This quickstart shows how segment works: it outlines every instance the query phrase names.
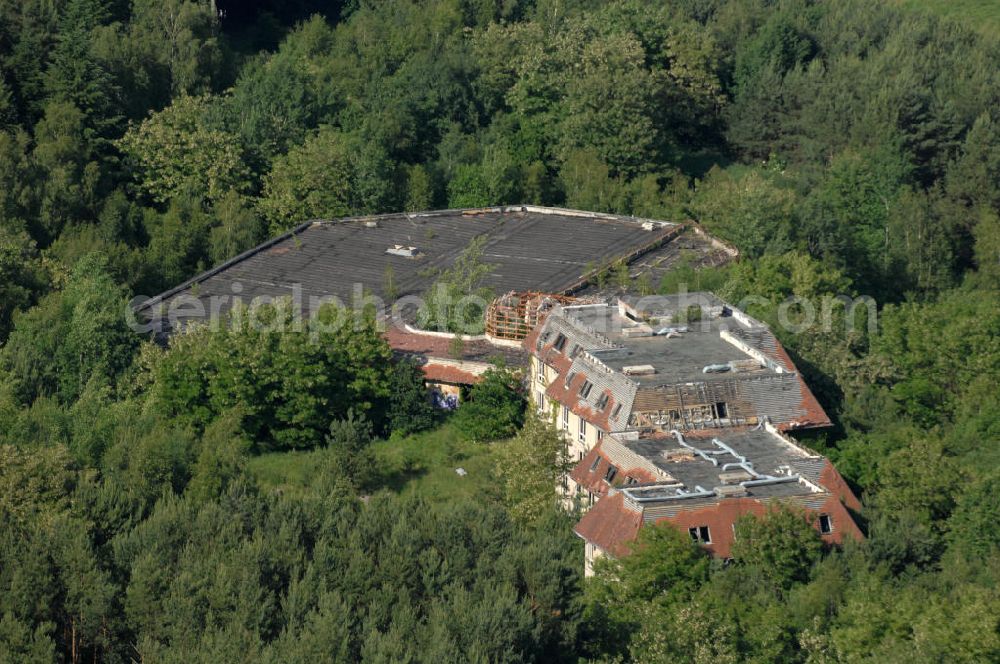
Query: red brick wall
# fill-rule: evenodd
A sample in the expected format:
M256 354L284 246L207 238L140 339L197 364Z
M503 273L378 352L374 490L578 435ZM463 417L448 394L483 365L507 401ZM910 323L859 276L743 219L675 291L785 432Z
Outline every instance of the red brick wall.
M745 514L764 515L768 509L766 505L752 498L728 498L717 504L696 510L681 512L673 517L662 519L686 533L690 527L709 526L711 541L706 547L713 554L722 558L730 558L734 535L733 526L739 517ZM817 519L816 527L818 530L818 514L827 514L831 516L834 532L821 536L827 544L840 544L847 536L857 540L862 539L862 534L837 496L831 496L816 514Z

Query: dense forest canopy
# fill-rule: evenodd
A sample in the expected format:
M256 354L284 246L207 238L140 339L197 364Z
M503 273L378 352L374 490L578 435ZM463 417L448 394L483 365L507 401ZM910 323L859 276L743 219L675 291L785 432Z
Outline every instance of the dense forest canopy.
M883 2L791 0L352 0L347 2L182 0L0 0L0 661L527 661L996 661L1000 656L1000 71L1000 41L976 27ZM501 368L454 420L473 437L510 437L496 491L468 504L438 503L388 492L368 450L371 440L435 426L414 366L396 361L368 316L320 346L304 343L310 329L267 335L246 327L192 333L163 350L128 330L124 312L130 296L155 294L310 217L525 202L697 222L743 251L738 263L711 271L682 268L649 289L709 288L734 301L754 295L753 315L772 322L785 299L869 295L879 304L878 325L839 316L832 329L776 330L837 426L807 442L831 457L864 500L865 543L827 552L787 513L741 524L747 543L724 568L664 528L648 528L635 552L584 582L580 544L554 506L555 434L524 415L516 380ZM247 471L247 459L263 450L317 449L315 473L299 493L268 492Z

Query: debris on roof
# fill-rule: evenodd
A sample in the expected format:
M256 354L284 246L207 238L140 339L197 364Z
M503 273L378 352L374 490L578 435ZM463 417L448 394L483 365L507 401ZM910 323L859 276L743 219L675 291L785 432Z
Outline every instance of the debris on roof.
M708 548L715 554L727 558L732 541L732 526L743 513L763 514L775 502L791 503L807 511L823 515L840 527L822 535L830 543L840 543L845 536L859 539L861 534L847 509L856 509L859 503L830 463L823 457L799 445L772 426L669 434L631 432L606 436L573 470L570 477L585 491L601 499L574 528L578 535L611 555L620 555L637 533L639 524L666 521L682 527L706 527L713 534ZM619 470L608 480L608 468ZM630 476L634 482L621 479Z
M784 349L766 326L707 292L671 296L621 297L611 302L556 307L525 341L525 347L560 375L547 386L546 395L607 431L619 431L631 428L654 430L693 429L755 425L768 418L783 430L828 426L830 422ZM596 400L607 391L614 404L623 406L613 418L601 413ZM678 314L695 306L703 313L698 321L670 327ZM592 383L598 390L579 388Z

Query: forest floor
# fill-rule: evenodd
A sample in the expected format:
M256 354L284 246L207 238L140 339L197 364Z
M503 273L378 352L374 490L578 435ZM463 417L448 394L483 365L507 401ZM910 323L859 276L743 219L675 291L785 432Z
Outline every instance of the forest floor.
M495 489L495 446L503 443L484 444L462 441L452 425L446 423L434 429L405 437L397 436L384 440L377 440L372 445L378 471L377 489L387 489L400 494L415 494L434 502L452 501L456 499L470 499L477 495L491 494ZM288 492L297 492L309 484L317 466L316 451L289 451L265 454L252 458L249 463L250 470L264 489L278 489ZM456 473L456 468L463 468L467 473L464 477Z

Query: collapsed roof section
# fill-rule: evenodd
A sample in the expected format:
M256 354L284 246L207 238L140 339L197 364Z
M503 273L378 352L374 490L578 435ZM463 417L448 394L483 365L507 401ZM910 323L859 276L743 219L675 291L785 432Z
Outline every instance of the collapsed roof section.
M686 430L755 425L768 418L781 430L828 426L830 421L773 333L763 324L706 292L668 296L622 297L608 303L557 307L525 340L525 348L555 370L558 376L547 385L546 395L605 431L641 430L652 431Z

